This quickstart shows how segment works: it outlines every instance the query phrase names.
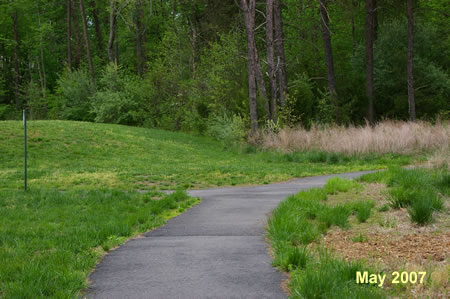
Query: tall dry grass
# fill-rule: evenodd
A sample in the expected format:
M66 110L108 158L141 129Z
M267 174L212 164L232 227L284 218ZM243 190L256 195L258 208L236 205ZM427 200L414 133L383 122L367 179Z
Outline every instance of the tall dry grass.
M368 125L358 127L358 126L345 127L341 126L322 127L314 126L309 130L302 128L293 129L289 128L283 129L277 134L271 133L261 133L258 139L263 147L269 149L275 149L285 151L293 151L316 150L349 154L380 153L378 154L391 153L410 154L436 150L446 153L449 151L450 129L448 124L439 122L435 125L425 122L415 122L383 121L372 127Z

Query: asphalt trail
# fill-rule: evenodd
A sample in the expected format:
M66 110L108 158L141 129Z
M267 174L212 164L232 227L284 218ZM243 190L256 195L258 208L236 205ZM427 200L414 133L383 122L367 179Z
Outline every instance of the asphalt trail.
M358 172L343 174L311 177L293 180L289 182L251 187L236 187L191 191L189 195L201 197L204 201L183 214L168 221L166 225L143 235L145 237L131 240L119 248L107 254L90 276L91 283L86 295L87 298L263 298L286 298L280 287L284 275L271 265L271 259L267 252L264 229L268 215L284 198L301 190L323 186L329 178L336 176L354 178L369 172Z

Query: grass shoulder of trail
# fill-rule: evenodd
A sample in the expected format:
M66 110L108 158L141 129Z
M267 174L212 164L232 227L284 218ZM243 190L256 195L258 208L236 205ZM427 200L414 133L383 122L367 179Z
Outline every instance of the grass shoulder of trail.
M190 198L181 190L167 196L156 192L143 194L135 192L126 192L115 190L65 191L37 191L26 192L3 191L0 197L0 288L0 298L70 298L77 297L80 291L86 288L88 275L104 253L121 244L134 235L147 231L162 225L168 220L200 201L195 198Z
M127 190L143 189L148 190L161 189L174 189L176 185L188 188L200 188L252 184L262 184L287 180L291 178L343 172L385 168L391 165L404 165L412 162L417 158L390 154L383 155L346 156L334 153L316 152L303 152L285 153L269 151L259 151L252 147L246 147L240 150L232 149L210 138L160 130L104 124L64 121L29 121L28 126L28 175L30 188L68 190L98 189L98 187ZM17 190L23 186L23 124L17 121L2 121L0 125L0 190Z
M448 249L450 244L450 201L450 174L447 169L406 169L394 168L388 171L380 172L363 176L358 182L334 178L328 181L324 188L304 191L288 198L280 204L271 217L267 228L274 254L274 265L290 273L289 290L293 298L362 298L411 297L444 298L449 291L448 274L450 269ZM356 284L356 275L357 271L386 276L383 286L375 284ZM413 281L394 283L394 271L405 272ZM426 272L422 284L418 272Z

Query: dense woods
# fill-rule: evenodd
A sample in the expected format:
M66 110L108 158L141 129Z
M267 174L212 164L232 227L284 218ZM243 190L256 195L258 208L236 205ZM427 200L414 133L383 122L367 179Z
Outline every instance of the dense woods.
M449 27L450 3L443 0L408 0L404 1L382 0L248 0L230 1L208 0L37 0L17 0L0 2L0 119L18 119L22 109L28 109L32 119L65 119L114 123L216 134L219 126L228 126L232 131L302 125L307 128L316 123L360 124L385 119L436 120L450 117L450 40Z

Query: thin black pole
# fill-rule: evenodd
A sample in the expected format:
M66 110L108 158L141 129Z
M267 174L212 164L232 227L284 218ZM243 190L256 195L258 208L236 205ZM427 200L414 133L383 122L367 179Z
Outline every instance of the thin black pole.
M24 132L24 190L27 191L27 125L26 114L26 110L23 110L23 114Z

